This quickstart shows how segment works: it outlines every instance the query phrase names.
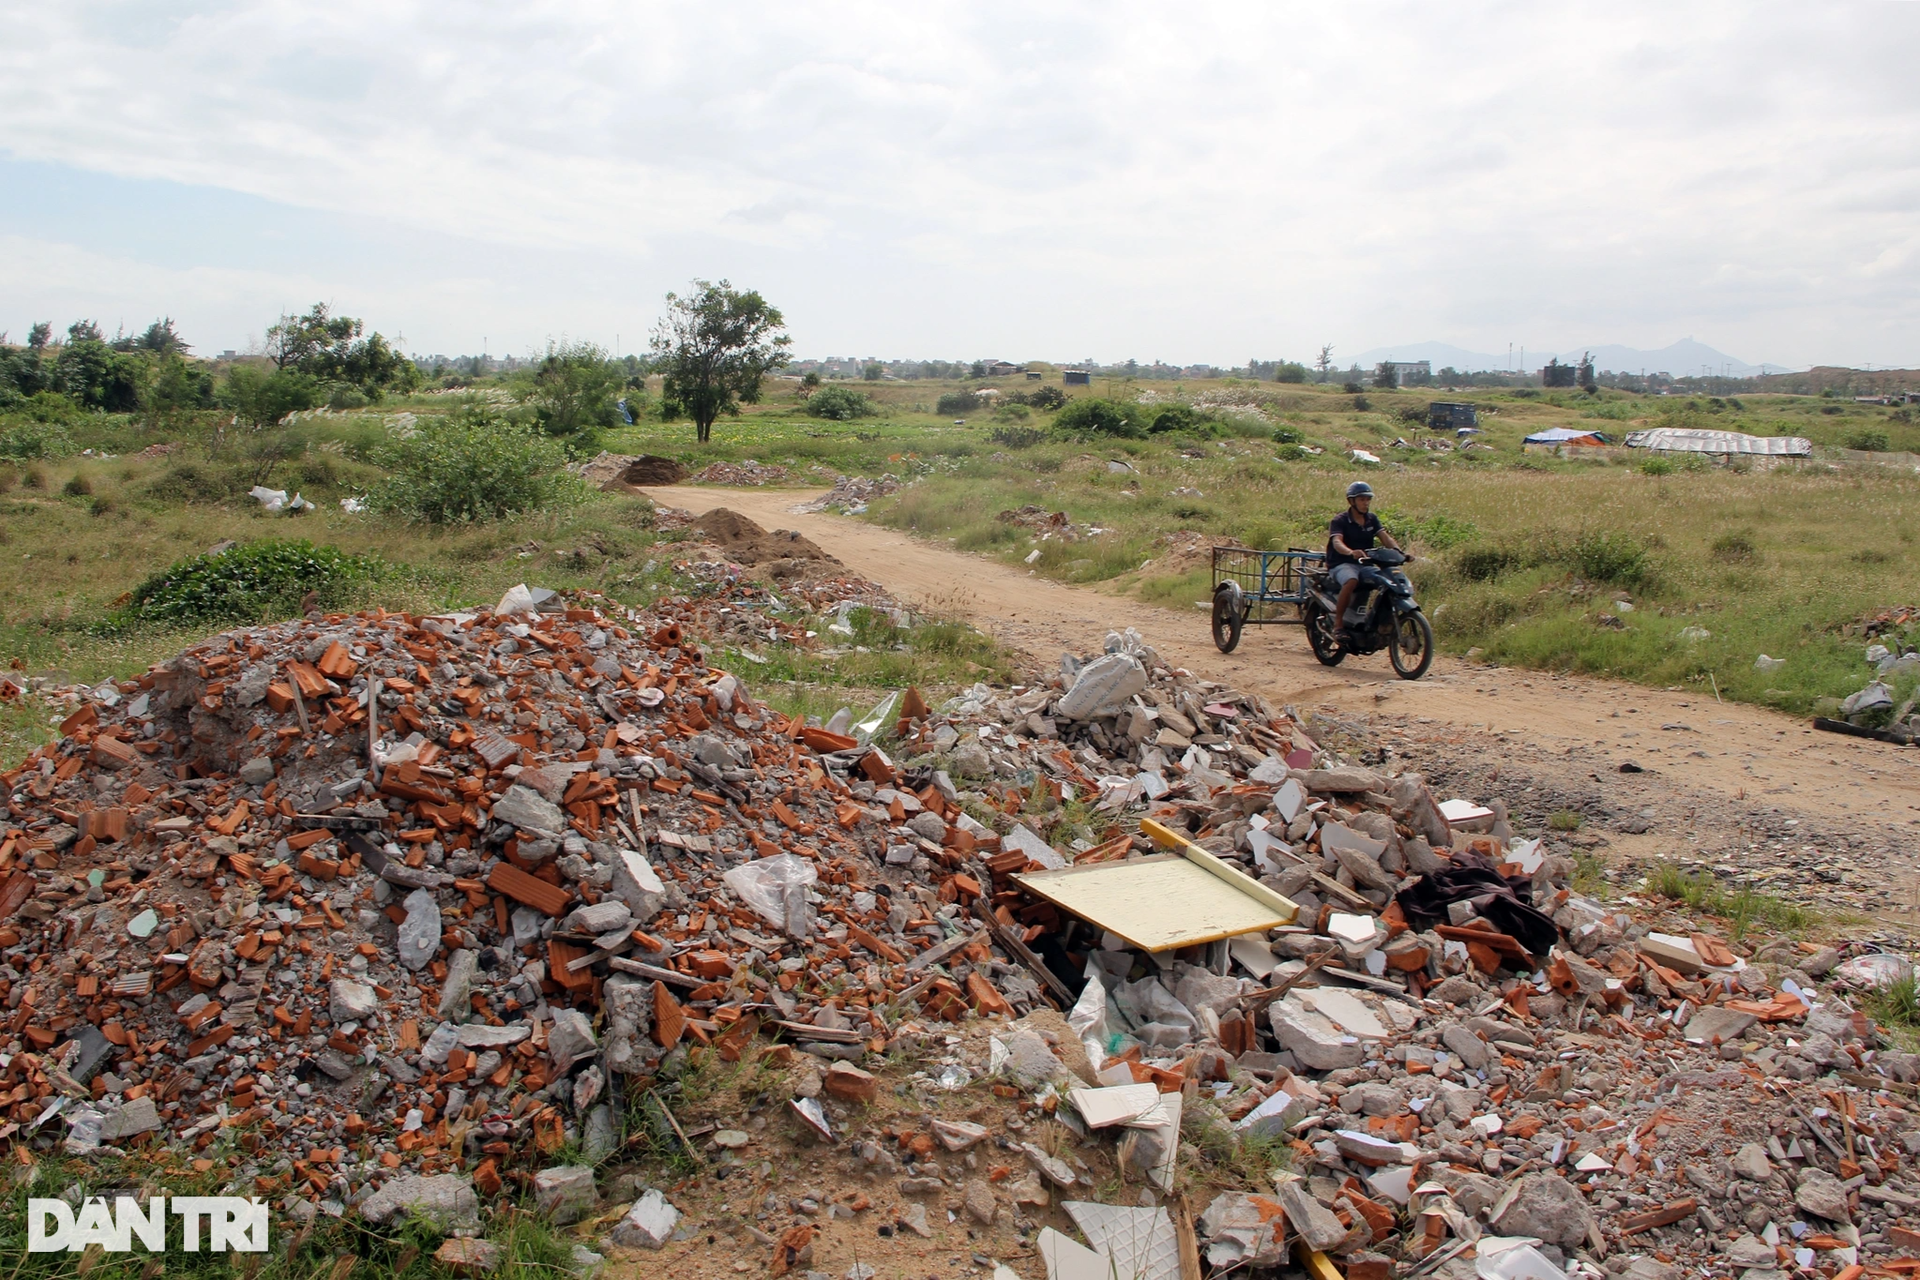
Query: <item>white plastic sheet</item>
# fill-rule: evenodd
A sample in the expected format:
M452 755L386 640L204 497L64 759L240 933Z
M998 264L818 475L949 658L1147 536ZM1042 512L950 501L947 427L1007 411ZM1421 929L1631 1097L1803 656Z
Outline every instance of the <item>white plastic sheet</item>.
M807 887L817 882L818 874L813 861L791 854L780 854L743 864L725 873L723 879L731 890L770 923L795 937L805 937L811 928L811 914L806 901Z

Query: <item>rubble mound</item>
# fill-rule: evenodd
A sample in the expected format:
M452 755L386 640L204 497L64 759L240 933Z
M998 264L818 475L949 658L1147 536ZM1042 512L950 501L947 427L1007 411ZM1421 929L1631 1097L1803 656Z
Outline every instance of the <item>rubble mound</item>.
M1575 889L1570 847L1514 831L1500 799L1436 798L1423 777L1330 751L1290 710L1172 668L1131 632L1010 690L974 685L934 709L913 689L856 723L847 709L820 724L778 714L702 651L742 614L802 645L808 630L756 587L728 585L640 613L591 597L534 599L520 612L331 615L225 633L133 679L83 691L52 742L3 775L11 822L0 834L0 1122L25 1156L241 1138L233 1180L288 1214L422 1215L460 1232L527 1193L554 1220L608 1223L608 1247L701 1251L724 1230L784 1275L859 1237L992 1250L1024 1276L1226 1274L1478 1277L1913 1275L1920 1241L1920 1064L1871 1023L1858 993L1913 972L1906 958L1783 938L1725 936L1644 897L1608 903ZM632 1102L702 1173L612 1178L610 1212L591 1164L555 1163L569 1143L598 1160L620 1143L614 1113ZM674 1092L684 1072L711 1060L761 1068L754 1096Z
M789 470L784 466L764 464L748 459L738 463L715 462L693 476L693 482L703 484L738 486L758 486L784 483L790 478Z
M810 562L838 566L841 562L800 533L789 530L767 531L752 520L728 508L721 507L710 510L693 521L691 526L720 548L729 559L745 567L772 566L786 562Z
M832 489L820 496L793 509L804 512L839 511L852 516L863 513L871 501L898 491L902 484L899 478L889 474L874 478L834 474Z

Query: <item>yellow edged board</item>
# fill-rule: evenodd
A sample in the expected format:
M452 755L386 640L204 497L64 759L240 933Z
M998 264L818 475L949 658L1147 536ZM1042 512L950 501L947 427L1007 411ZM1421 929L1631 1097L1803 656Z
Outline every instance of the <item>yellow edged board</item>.
M1296 904L1159 824L1143 821L1141 829L1161 845L1177 849L1176 854L1014 875L1011 879L1032 893L1148 952L1167 951L1291 924L1299 913Z

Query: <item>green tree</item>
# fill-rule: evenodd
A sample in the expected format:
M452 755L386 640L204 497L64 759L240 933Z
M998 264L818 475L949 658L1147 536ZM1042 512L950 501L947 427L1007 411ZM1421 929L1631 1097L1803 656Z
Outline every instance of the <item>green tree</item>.
M152 375L146 386L145 407L159 418L168 418L183 412L211 407L214 402L213 375L202 365L188 361L177 351L165 348L154 365Z
M374 399L390 389L406 391L416 388L423 379L415 365L398 353L378 331L368 335L361 319L333 315L326 303L317 303L303 316L284 316L267 330L266 355L279 370L295 370L318 381L348 383Z
M1377 367L1373 380L1373 385L1380 389L1395 389L1398 385L1398 379L1394 368L1391 362L1382 361Z
M843 385L823 389L809 398L806 411L810 416L831 420L844 421L877 415L880 411L868 395Z
M821 375L816 371L810 371L802 376L800 394L803 400L809 398L822 384Z
M1306 366L1298 362L1288 361L1282 361L1277 364L1274 376L1274 381L1282 383L1306 383L1308 371Z
M1594 365L1590 352L1585 352L1577 368L1577 384L1589 394L1597 394L1598 386Z
M882 380L885 373L885 366L878 362L869 362L862 368L862 376L865 381L875 382Z
M316 407L325 399L319 381L295 368L287 367L265 369L253 364L236 364L221 392L220 401L243 420L257 429L275 424L290 413Z
M50 322L43 321L33 323L29 331L28 346L31 351L42 351L48 346L51 336L52 327Z
M693 419L700 443L709 442L713 423L722 414L738 416L740 403L758 403L763 377L784 362L791 339L785 334L783 315L756 291L737 291L724 279L716 283L695 279L695 292L684 298L672 293L667 294L668 314L658 323L650 341L663 382L664 407Z
M134 343L137 349L160 354L170 353L183 356L189 353L192 348L178 335L170 316L152 323Z
M531 377L527 397L541 431L564 442L571 454L597 449L601 433L623 422L617 402L628 380L623 369L595 344L581 342L557 346L551 345Z
M1315 361L1315 368L1319 371L1321 384L1329 381L1333 365L1331 354L1334 345L1330 343L1323 345Z
M52 388L83 407L111 413L128 413L138 408L147 371L144 361L133 355L114 351L99 335L98 327L84 320L69 328L69 341L62 346L54 360L51 379Z

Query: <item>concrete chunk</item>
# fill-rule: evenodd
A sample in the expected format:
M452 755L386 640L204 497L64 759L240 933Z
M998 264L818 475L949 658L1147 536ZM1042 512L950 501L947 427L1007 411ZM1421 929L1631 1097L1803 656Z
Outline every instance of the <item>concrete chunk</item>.
M610 1234L613 1242L618 1245L656 1250L663 1248L670 1240L680 1218L680 1212L666 1200L662 1192L653 1188L635 1202Z
M554 1024L548 1034L548 1053L558 1071L565 1072L573 1063L594 1053L597 1047L588 1018L580 1010L568 1008L555 1011Z
M360 1213L366 1221L378 1225L396 1216L404 1218L418 1213L442 1230L479 1226L478 1201L470 1180L460 1175L443 1174L431 1176L408 1175L391 1179L360 1205Z
M594 1169L590 1166L557 1166L537 1171L534 1180L535 1198L540 1210L557 1224L564 1225L587 1215L598 1203Z
M508 823L519 829L538 832L558 839L571 829L563 811L531 788L515 783L491 808L492 820Z
M1296 998L1289 996L1269 1006L1269 1018L1281 1048L1291 1052L1303 1068L1318 1071L1329 1071L1358 1066L1364 1059L1364 1049L1358 1038L1346 1034L1326 1016L1306 1007Z
M643 927L664 907L667 895L663 883L642 854L631 850L616 850L613 862L613 876L610 887L612 895L627 906L635 923Z
M379 1008L378 998L372 987L346 978L334 978L329 987L329 1013L336 1024L352 1021L363 1021L372 1016Z

